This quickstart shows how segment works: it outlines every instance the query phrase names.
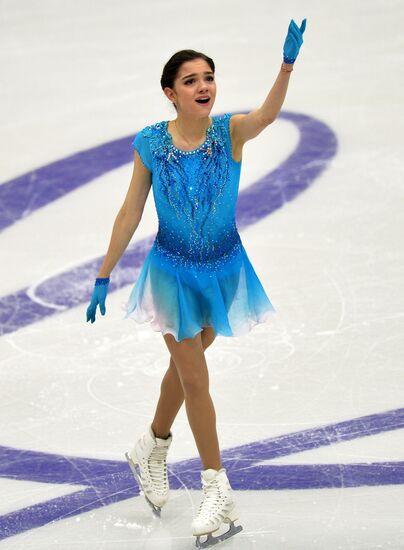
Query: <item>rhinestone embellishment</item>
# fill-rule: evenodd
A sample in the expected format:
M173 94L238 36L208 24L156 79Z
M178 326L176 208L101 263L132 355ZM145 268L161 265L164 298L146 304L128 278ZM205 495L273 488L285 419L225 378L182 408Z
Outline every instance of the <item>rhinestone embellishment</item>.
M214 269L236 252L240 245L240 240L234 220L234 199L229 187L230 183L230 173L229 156L226 144L228 129L228 114L221 117L213 117L211 126L207 128L205 141L194 150L184 151L175 146L167 129L169 121L164 121L145 128L142 133L149 141L150 151L153 158L153 189L159 220L159 229L156 238L155 247L164 255L177 263L189 267L196 266L201 269ZM232 202L229 216L218 215L218 208L226 210L225 202L227 198Z

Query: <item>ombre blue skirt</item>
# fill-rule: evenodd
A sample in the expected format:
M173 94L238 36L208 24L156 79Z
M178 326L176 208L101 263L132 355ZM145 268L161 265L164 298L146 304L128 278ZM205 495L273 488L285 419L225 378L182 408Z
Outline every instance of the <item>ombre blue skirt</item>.
M153 330L172 334L177 341L193 337L205 327L209 326L213 328L216 335L231 336L238 336L249 332L253 326L266 321L275 310L251 264L244 248L240 241L238 253L221 264L219 269L211 270L202 270L178 265L160 251L154 243L145 260L125 306L126 314L124 319L131 318L140 323L150 323Z

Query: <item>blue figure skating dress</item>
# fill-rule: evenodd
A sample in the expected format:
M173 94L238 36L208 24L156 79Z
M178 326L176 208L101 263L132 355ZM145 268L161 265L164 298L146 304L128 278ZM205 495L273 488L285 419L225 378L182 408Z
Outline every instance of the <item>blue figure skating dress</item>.
M158 219L158 231L153 244L145 259L125 307L126 311L125 319L130 317L141 323L148 322L154 330L172 334L177 341L194 336L206 326L212 326L215 333L225 336L236 336L249 332L254 325L266 320L269 313L275 311L248 258L236 226L235 214L241 167L241 162L233 161L230 131L230 119L232 114L211 116L212 123L206 132L205 142L193 151L183 151L173 145L171 136L167 129L169 121L163 121L143 128L131 143L152 175L152 188Z

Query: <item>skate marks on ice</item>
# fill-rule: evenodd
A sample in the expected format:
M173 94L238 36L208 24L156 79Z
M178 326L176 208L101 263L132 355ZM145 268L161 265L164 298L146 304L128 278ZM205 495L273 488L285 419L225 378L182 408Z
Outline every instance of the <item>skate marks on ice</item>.
M81 458L0 447L0 474L3 478L78 487L75 492L8 513L0 517L0 540L49 523L139 495L138 491L126 462ZM135 136L128 136L67 157L4 183L0 187L0 228L4 229L16 222L24 223L24 219L32 213L114 169L131 162L129 142ZM337 139L331 129L321 121L301 114L282 112L279 116L295 125L299 132L299 142L292 154L277 168L239 193L237 207L237 223L239 230L247 227L281 207L311 185L326 168L336 152ZM87 302L92 276L98 266L100 257L0 298L0 334L7 334L54 314ZM229 459L228 473L242 474L244 480L239 488L250 489L269 489L273 481L268 466L260 467L264 474L258 485L245 478L246 468L255 471L257 461L270 459L270 449L276 440L256 443L262 445L262 454L250 455L256 444L250 444L226 452ZM133 283L133 268L140 268L155 237L151 236L138 242L128 249L115 269L116 275L111 283L111 291ZM172 465L169 482L174 489L189 488L200 489L200 459L196 459ZM316 472L312 472L307 481L309 487ZM235 478L232 483L235 489L239 483Z
M402 408L283 435L265 440L250 443L222 451L222 458L234 490L275 490L335 488L366 486L399 485L404 484L404 461L344 464L270 465L267 461L283 456L289 456L299 452L404 428L404 408ZM139 495L139 489L134 482L132 473L125 461L104 460L51 454L0 446L0 476L4 478L54 484L76 485L80 488L75 492L8 513L0 517L0 540L60 520L71 517ZM167 464L171 489L200 489L200 458Z
M236 215L237 227L241 230L255 223L295 198L312 184L327 167L337 151L337 139L330 127L320 120L302 114L282 111L278 117L295 125L299 133L299 140L295 149L288 158L275 169L241 191L238 196ZM32 171L0 185L0 229L4 229L19 220L21 224L25 218L34 212L110 171L132 161L130 144L134 136L127 136L75 154ZM94 259L0 298L0 335L10 333L61 311L86 303L91 292L92 281L102 258ZM134 269L139 270L154 239L155 234L137 242L127 250L114 270L114 277L110 284L109 292L133 283Z

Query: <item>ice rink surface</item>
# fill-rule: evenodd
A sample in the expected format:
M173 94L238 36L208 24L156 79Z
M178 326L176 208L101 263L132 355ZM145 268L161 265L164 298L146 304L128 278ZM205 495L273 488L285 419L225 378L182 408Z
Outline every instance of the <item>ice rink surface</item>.
M190 47L212 56L216 64L217 98L211 114L248 112L261 106L278 73L289 21L307 19L307 29L279 118L244 148L237 221L244 246L278 314L237 338L218 337L206 352L223 461L239 503L243 532L218 547L246 550L404 550L404 412L403 85L403 43L404 3L392 0L360 2L296 1L285 3L266 1L147 1L0 1L0 137L1 287L0 310L0 550L182 550L195 547L189 526L200 501L200 460L183 407L175 421L169 459L172 495L159 520L152 517L131 476L123 455L152 419L169 354L160 332L123 318L122 308L157 229L157 218L151 193L141 222L124 257L112 275L106 316L86 324L85 312L98 266L107 248L114 219L124 199L132 172L132 138L143 126L176 117L159 84L162 68L174 51ZM247 207L255 201L258 213Z

